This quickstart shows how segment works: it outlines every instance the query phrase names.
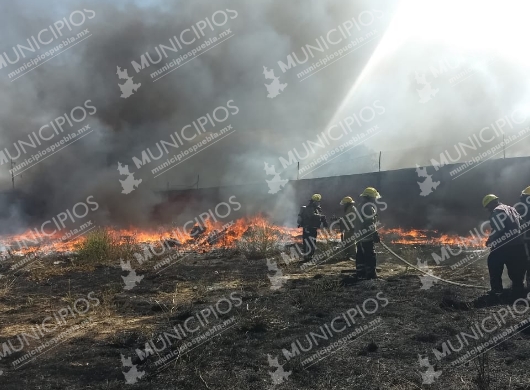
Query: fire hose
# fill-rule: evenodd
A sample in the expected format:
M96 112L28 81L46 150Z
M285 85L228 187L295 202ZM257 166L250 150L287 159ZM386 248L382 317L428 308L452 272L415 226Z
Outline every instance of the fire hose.
M401 257L397 254L384 243L380 240L380 244L391 254L396 258L410 267L430 277L446 283L463 287L488 290L487 287L471 285L455 282L448 280L443 279L439 277L433 275L415 266L406 260Z

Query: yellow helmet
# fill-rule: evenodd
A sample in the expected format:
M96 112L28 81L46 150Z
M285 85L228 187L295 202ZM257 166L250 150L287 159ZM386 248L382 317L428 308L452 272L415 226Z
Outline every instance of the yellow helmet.
M318 202L320 202L322 198L323 197L319 194L314 194L313 196L312 194L311 200Z
M365 196L370 197L377 199L381 198L380 194L379 193L375 188L371 187L367 187L360 196L365 197Z
M351 198L353 197L347 196L345 197L341 200L340 205L350 204L351 203L355 203L353 199Z
M522 191L521 195L526 195L530 196L530 186L528 187Z
M484 208L485 207L488 205L488 204L497 199L499 199L496 195L492 194L489 194L484 197L482 203Z

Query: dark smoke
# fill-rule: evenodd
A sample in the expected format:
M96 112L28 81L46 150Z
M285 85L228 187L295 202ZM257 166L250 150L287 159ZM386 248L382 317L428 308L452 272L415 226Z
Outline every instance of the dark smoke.
M324 124L345 92L341 81L347 69L348 79L353 80L371 49L356 57L353 67L345 61L319 80L294 87L296 80L285 77L285 82L294 84L277 102L267 98L262 72L264 64L271 68L293 51L366 8L366 4L350 5L347 1L313 2L247 1L195 2L185 5L179 1L110 3L101 1L69 3L68 8L56 1L45 6L32 1L22 1L15 4L2 4L2 24L5 38L1 50L6 51L76 9L92 9L97 16L84 24L93 36L14 82L6 77L18 64L3 70L2 113L0 121L2 146L14 152L13 143L52 120L89 99L98 111L88 120L94 132L15 178L16 189L24 194L24 207L8 213L10 222L26 223L25 217L46 219L92 194L101 206L97 217L102 223L123 224L142 224L151 220L155 205L164 200L155 191L170 187L194 184L199 174L201 187L255 181L256 173L263 173L263 159L279 152L280 136L288 134L293 143ZM130 195L122 195L117 168L119 162L128 165L131 172L137 172L131 157L141 156L141 151L161 140L169 140L169 134L231 100L239 107L240 113L231 123L238 132L155 180L150 179L150 167L135 175L144 182ZM167 44L169 38L218 10L237 9L238 17L227 24L236 35L228 42L210 51L155 83L151 82L149 74L156 69L154 65L136 75L130 63L160 44ZM126 69L142 87L128 99L120 98L116 66ZM2 168L3 189L7 191L11 185L7 163ZM29 206L39 204L38 210Z
M251 183L265 184L264 161L274 164L280 173L278 158L324 130L333 121L355 112L379 98L386 109L385 116L376 122L384 130L380 135L314 173L313 177L353 173L359 157L374 169L374 156L383 151L383 170L428 163L454 142L508 113L526 96L526 89L520 88L521 72L505 60L485 65L475 78L457 88L446 88L428 105L419 105L414 71L425 71L440 58L459 55L446 46L410 43L389 52L384 59L374 63L351 102L341 113L336 111L380 44L398 5L385 2L318 1L240 0L208 2L154 1L121 2L93 1L65 4L58 1L42 2L25 0L1 5L2 53L77 9L92 9L97 15L67 37L87 27L93 36L12 83L7 76L18 64L1 70L0 147L13 150L13 143L89 99L98 111L81 125L90 124L94 132L15 178L17 196L2 196L3 229L23 226L48 219L92 194L100 206L96 216L99 223L123 225L152 223L163 213L158 206L168 200L159 191L168 188L190 188L200 175L199 186L206 187ZM168 135L232 99L241 112L228 121L236 129L235 133L156 179L149 171L165 159L138 170L131 160L161 140L170 140ZM341 23L371 9L379 10L383 15L372 27L378 31L377 39L303 82L296 76L307 64L281 75L277 63ZM154 83L150 76L164 61L137 74L131 65L147 52L154 53L155 47L218 10L235 9L239 16L227 24L235 36ZM272 69L288 87L278 98L268 100L262 66ZM118 65L143 86L129 98L121 99L116 72ZM124 196L119 180L118 163L126 164L142 183L134 192ZM301 199L286 195L270 212L284 213L288 209L296 209ZM7 163L0 167L1 190L9 191L11 184ZM211 205L194 202L192 208L198 212L208 209ZM246 207L247 212L260 211L259 203ZM480 59L485 53L463 53ZM165 214L163 219L171 221L179 217ZM282 178L295 178L290 170ZM222 32L223 27L208 36Z

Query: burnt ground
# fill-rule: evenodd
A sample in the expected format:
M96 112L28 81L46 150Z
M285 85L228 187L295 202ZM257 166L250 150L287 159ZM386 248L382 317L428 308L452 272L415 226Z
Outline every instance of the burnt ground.
M358 281L351 276L352 262L332 261L302 273L298 263L284 264L276 259L284 277L268 279L276 273L268 270L265 259L248 260L241 255L227 253L197 254L181 259L158 274L152 269L157 260L151 259L142 264L130 262L137 274L144 277L136 287L125 291L120 264L80 266L66 256L37 260L15 275L6 272L9 262L4 261L0 283L0 342L2 349L0 389L285 389L530 389L530 378L527 374L530 354L530 332L519 329L478 358L453 368L449 365L468 351L529 316L520 304L521 315L508 315L498 330L477 340L472 340L460 350L437 360L432 350L448 340L458 349L457 333L470 332L470 326L497 312L505 310L511 299L508 294L496 300L484 299L484 290L459 287L438 282L429 287L420 281L419 272L405 266L378 246L380 280ZM231 323L161 368L155 365L156 360L179 347L184 342L173 338L165 350L157 343L161 351L141 360L135 349L144 349L148 340L172 329L224 297L236 293L230 311L202 327L186 340L205 334L221 321L233 318ZM40 324L48 317L93 292L99 301L90 300L91 306L85 315L68 316L60 327L33 340L20 352L6 351L10 340L15 348L21 347L17 336ZM433 266L429 267L435 275L463 283L488 286L485 258L464 269L453 271L447 266ZM67 335L62 341L14 369L13 362L40 345L89 318L89 325ZM302 361L374 320L372 325L318 362L308 363ZM324 341L321 328L352 308L358 308L358 314L335 322L335 328L346 329ZM417 257L430 258L431 248L392 246L396 251L414 263ZM306 336L311 332L320 334L311 350L287 359L282 350L291 351L291 346L297 339L305 350L309 348ZM428 360L422 368L419 363L419 353ZM219 311L230 308L225 300ZM496 324L492 320L485 325L491 327Z

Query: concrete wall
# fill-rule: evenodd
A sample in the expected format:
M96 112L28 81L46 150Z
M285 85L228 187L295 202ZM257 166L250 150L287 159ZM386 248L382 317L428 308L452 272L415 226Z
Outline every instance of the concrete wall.
M182 223L210 209L214 211L215 206L220 202L227 202L232 195L242 206L238 212L233 211L225 220L262 213L276 223L286 225L295 225L299 206L306 203L313 193L320 193L323 197L322 206L326 215L341 214L339 202L343 197L348 195L356 199L365 187L373 186L378 189L388 206L379 216L386 227L421 228L439 230L443 232L464 234L489 217L481 205L482 197L489 193L496 193L504 203L511 204L516 203L522 190L530 185L530 158L513 158L487 161L471 169L458 178L450 174L456 165L447 165L437 171L432 167L426 167L427 174L432 175L432 180L441 183L428 195L422 197L419 183L426 179L420 178L415 169L405 169L393 171L290 181L277 194L268 194L269 189L264 175L262 183L237 186L165 192L167 201L157 207L155 214L160 222L174 221ZM221 214L227 211L227 206L218 206Z

